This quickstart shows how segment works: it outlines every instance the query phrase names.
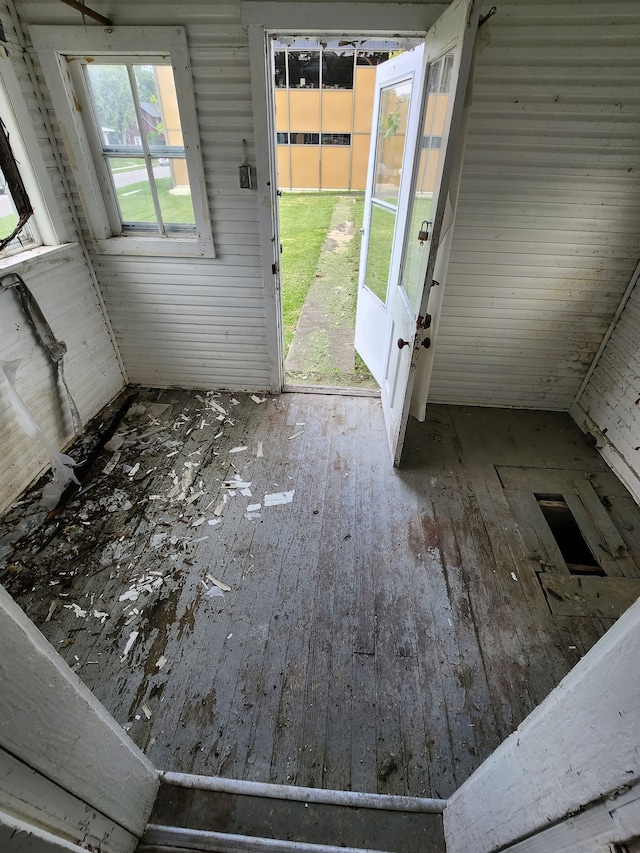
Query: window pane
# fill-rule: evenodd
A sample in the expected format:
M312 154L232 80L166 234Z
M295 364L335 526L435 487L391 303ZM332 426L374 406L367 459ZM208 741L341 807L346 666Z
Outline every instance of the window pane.
M316 50L309 51L290 51L288 54L289 76L289 84L290 88L319 88L320 52Z
M16 207L2 170L0 168L0 240L3 240L13 232L19 220ZM37 244L30 221L22 229L18 235L8 244L2 252L3 256L32 247Z
M287 83L286 80L286 53L283 51L277 51L275 54L275 84L276 88L286 88Z
M375 66L386 61L389 57L389 52L365 52L357 52L356 63L359 66L369 65L367 66Z
M431 231L433 216L433 195L440 163L440 157L444 155L444 151L441 147L447 111L453 55L449 54L440 58L429 68L429 79L438 82L429 88L420 155L407 242L401 280L401 284L409 302L417 312L421 298L427 253L426 244L418 239L418 235L421 230Z
M379 206L374 203L371 208L371 215L365 276L365 285L384 303L386 302L387 290L396 217L394 212Z
M277 143L280 144L287 144L288 142L288 133L284 132L277 132L276 137L277 135Z
M108 163L117 195L122 222L127 224L146 223L153 223L155 231L157 227L157 221L150 188L147 170L143 159L108 158ZM123 164L127 164L129 169L123 170Z
M351 144L351 135L347 133L323 133L321 136L322 145L340 145L347 146Z
M346 89L353 89L354 62L354 51L342 52L323 50L323 75L322 84L323 88Z
M394 86L385 87L382 92L378 127L374 194L376 198L397 204L404 152L407 118L412 85L411 82L404 82Z
M290 141L292 145L319 145L319 133L291 132L290 137Z
M134 70L140 107L148 143L151 148L168 145L183 146L183 137L172 68L168 65L136 65Z
M91 93L99 124L100 137L103 146L142 145L133 99L126 67L122 65L99 65L93 64L86 66Z
M4 175L0 169L0 240L5 238L12 233L16 226L18 221L18 217L15 206L5 179Z
M191 194L185 158L172 158L168 160L162 157L158 161L154 161L153 171L162 218L166 226L177 225L194 225L195 221L191 198Z

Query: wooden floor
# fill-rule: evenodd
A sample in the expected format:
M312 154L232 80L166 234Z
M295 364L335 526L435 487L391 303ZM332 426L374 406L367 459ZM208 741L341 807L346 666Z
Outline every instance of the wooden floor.
M432 406L426 424L410 423L405 468L392 469L377 398L292 393L258 403L243 395L139 391L119 426L114 421L122 399L98 419L103 434L117 427L127 440L117 453L87 444L78 453L95 457L80 494L17 544L0 578L39 628L159 768L297 785L447 797L547 694L611 624L615 614L554 615L537 576L549 567L498 474L508 467L575 472L590 483L632 554L638 551L639 511L568 417L562 414ZM0 536L31 509L28 501L7 513ZM265 506L265 494L294 492L290 503ZM231 588L222 593L212 577ZM628 576L638 575L633 559Z

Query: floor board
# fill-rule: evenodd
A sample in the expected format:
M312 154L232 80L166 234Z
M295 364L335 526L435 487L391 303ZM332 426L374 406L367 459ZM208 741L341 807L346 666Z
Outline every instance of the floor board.
M566 415L551 413L432 406L425 424L409 423L403 468L391 467L378 398L289 393L259 403L245 395L129 390L135 397L118 429L125 441L111 473L103 473L114 451L99 448L99 435L117 415L118 403L102 414L78 454L97 456L77 496L20 539L0 570L0 580L50 641L159 768L297 785L446 798L549 692L612 623L605 608L583 616L553 615L540 582L536 535L513 513L523 501L515 492L510 501L497 468L583 471L634 559L638 560L640 511ZM35 509L36 488L0 522L0 539ZM290 502L265 507L265 494L294 491ZM220 597L212 577L231 587ZM246 507L259 502L262 508L251 516Z

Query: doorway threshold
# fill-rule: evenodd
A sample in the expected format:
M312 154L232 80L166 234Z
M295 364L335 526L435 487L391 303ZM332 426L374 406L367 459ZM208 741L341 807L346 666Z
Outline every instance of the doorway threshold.
M381 397L380 390L372 388L361 388L339 387L316 385L306 385L284 384L282 389L282 393L295 393L318 394L344 396L367 397Z

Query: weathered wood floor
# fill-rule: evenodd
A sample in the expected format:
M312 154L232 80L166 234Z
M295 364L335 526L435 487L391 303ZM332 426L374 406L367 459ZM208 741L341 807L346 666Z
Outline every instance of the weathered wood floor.
M639 512L568 417L560 414L432 406L426 424L410 424L406 467L391 469L378 399L362 397L289 394L257 403L248 397L141 391L118 428L126 440L111 474L102 473L113 453L104 449L83 481L86 490L19 542L0 579L56 648L159 768L299 785L447 797L523 719L611 624L611 617L553 615L537 578L541 556L513 511L495 466L587 471L608 512L632 551L637 545ZM292 502L265 507L264 494L293 491ZM0 536L29 508L27 502L6 515ZM210 575L231 588L219 597ZM101 418L104 431L118 405Z

